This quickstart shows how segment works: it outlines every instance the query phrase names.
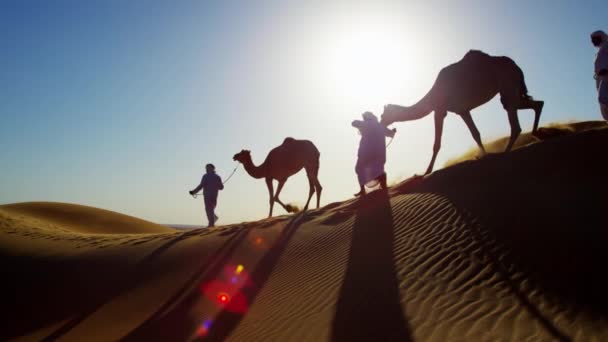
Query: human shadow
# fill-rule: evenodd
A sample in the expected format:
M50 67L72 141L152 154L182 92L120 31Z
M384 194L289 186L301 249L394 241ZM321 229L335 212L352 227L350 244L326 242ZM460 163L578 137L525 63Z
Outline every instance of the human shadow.
M2 268L8 276L3 280L10 294L3 302L3 307L11 313L13 322L0 330L0 340L11 339L59 322L65 321L44 339L53 340L62 336L76 326L110 299L129 289L133 285L131 266L117 255L108 254L102 257L86 253L77 258L53 257L43 257L6 255L0 251L0 257ZM160 254L171 245L182 239L181 235L155 250L135 266L140 280L145 281L151 274L145 264Z
M337 304L336 311L332 325L332 341L412 341L410 328L403 311L398 280L393 259L393 246L394 242L392 213L388 193L384 191L376 191L363 198L357 209L347 267Z
M585 312L596 317L606 317L608 313L608 277L603 270L608 259L606 222L608 184L605 180L606 153L605 148L608 138L608 130L585 132L553 139L508 153L460 164L437 172L422 181L403 188L399 193L434 193L446 198L466 217L467 227L496 272L525 309L557 340L566 341L571 339L551 320L545 309L533 303L533 292L542 294L572 312Z
M183 341L188 339L195 328L198 324L198 319L190 316L190 310L197 302L201 296L197 285L204 282L218 277L221 273L227 262L236 250L247 237L251 228L247 226L231 236L214 255L209 262L202 264L200 268L187 280L177 292L172 296L147 319L121 340L126 341L141 341L162 340Z
M63 324L47 336L44 340L53 341L65 335L113 299L140 283L145 283L147 279L153 277L157 270L148 266L148 264L179 242L200 234L199 230L193 230L179 235L157 248L148 255L138 262L134 268L135 272L122 279L116 279L114 284L118 284L104 291L81 307L78 314ZM233 236L226 241L213 256L205 260L205 265L207 266L214 263L219 257L224 255L224 250L235 244L236 236ZM188 286L193 280L189 280L184 286ZM176 294L182 294L183 289Z
M282 231L271 247L259 261L255 269L250 275L250 285L243 288L241 291L247 300L249 307L254 303L258 295L265 285L272 273L280 258L286 249L289 242L296 232L305 218L306 213L303 212L295 215ZM198 338L198 341L222 341L226 339L238 325L244 317L246 313L238 313L222 310L214 320L213 324L207 335Z
M111 282L126 273L123 265L119 265L110 272L110 265L114 265L117 260L98 260L85 256L79 259L44 258L8 255L0 253L1 267L3 271L3 286L8 289L2 301L2 306L5 311L10 313L9 323L4 325L0 331L0 340L4 341L19 337L69 318L71 313L85 311L90 302L95 302L110 292ZM101 281L94 283L89 282L88 277L99 277ZM92 265L95 271L91 270Z

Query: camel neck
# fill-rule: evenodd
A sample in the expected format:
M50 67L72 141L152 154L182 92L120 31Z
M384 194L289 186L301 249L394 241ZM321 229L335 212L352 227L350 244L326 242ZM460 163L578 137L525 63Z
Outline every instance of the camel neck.
M425 95L425 98L424 98L412 106L408 107L396 106L395 104L396 109L394 110L391 122L399 122L417 120L422 118L426 116L433 110L432 105Z
M250 159L243 163L243 164L246 171L251 177L256 178L262 178L266 176L265 168L265 164L263 164L259 166L255 166L252 161L251 159Z
M417 120L425 117L433 111L432 96L431 89L425 96L412 106L408 108L406 121Z

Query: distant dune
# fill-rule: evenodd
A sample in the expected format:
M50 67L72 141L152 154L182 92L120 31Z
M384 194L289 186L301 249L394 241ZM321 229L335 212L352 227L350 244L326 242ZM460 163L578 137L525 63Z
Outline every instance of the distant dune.
M0 207L0 259L5 272L2 310L5 317L0 340L131 341L330 341L531 341L608 341L608 276L605 271L608 260L608 183L606 179L608 128L596 123L579 123L545 129L538 141L523 137L524 145L514 151L461 162L424 177L411 178L391 188L388 192L377 191L362 199L329 204L319 210L217 228L140 234L155 227L143 220L141 228L127 223L119 214L90 208L68 211L64 205L32 204ZM106 226L107 221L117 222L118 229ZM62 210L38 208L55 205Z
M0 210L2 210L13 215L21 215L46 222L74 232L83 233L114 234L129 233L127 234L148 233L160 233L173 231L168 227L160 225L134 217L106 210L80 205L64 203L50 202L28 202L0 206Z

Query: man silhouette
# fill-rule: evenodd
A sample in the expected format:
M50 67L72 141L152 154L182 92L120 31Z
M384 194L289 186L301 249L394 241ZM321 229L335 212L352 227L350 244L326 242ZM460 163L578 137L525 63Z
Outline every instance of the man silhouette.
M386 161L386 152L385 137L394 137L396 129L390 130L379 122L377 117L372 112L366 112L362 114L363 120L356 120L352 122L352 126L360 130L361 138L358 153L357 163L355 169L360 187L360 191L354 195L357 197L365 195L365 185L370 182L374 181L378 181L383 189L387 188L386 174L384 170L384 165Z
M596 31L591 34L591 40L593 45L598 48L598 51L594 65L594 76L596 80L596 85L598 92L598 99L602 115L606 121L608 118L608 35L602 31Z
M203 176L199 185L193 190L189 191L190 195L193 195L202 189L204 198L205 209L209 224L209 227L213 227L218 218L215 214L214 210L217 204L217 199L219 190L223 190L224 188L221 178L215 173L215 166L212 164L206 164L206 172Z

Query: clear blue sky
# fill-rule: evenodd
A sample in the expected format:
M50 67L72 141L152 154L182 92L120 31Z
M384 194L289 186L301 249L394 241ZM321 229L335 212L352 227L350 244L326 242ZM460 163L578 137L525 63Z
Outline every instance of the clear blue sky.
M79 203L118 211L162 223L203 224L202 200L194 200L186 194L199 181L205 162L213 162L225 178L234 166L232 156L243 148L251 149L254 162L261 163L267 152L288 136L313 140L322 153L320 179L325 188L323 204L348 198L357 188L354 166L358 136L349 123L367 109L380 113L384 103L411 104L426 93L440 68L456 61L470 48L512 57L524 70L531 95L546 101L542 122L600 119L592 76L592 64L595 52L589 42L589 33L608 26L606 1L334 1L0 1L0 203L41 200ZM398 136L388 151L389 179L401 179L426 169L434 139L431 116L419 121L397 124ZM263 218L267 213L267 193L263 180L252 179L240 170L221 193L218 213L224 223ZM475 145L463 123L454 115L448 117L437 166ZM507 116L496 99L472 113L485 140L509 134ZM286 201L303 203L308 192L304 173L289 180L281 198ZM531 128L532 112L520 112L523 129Z

